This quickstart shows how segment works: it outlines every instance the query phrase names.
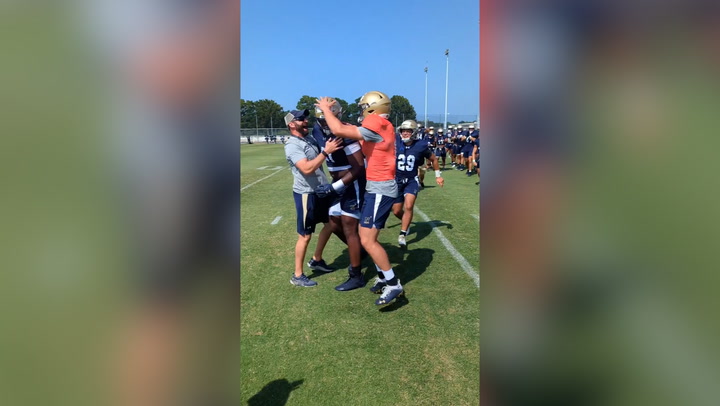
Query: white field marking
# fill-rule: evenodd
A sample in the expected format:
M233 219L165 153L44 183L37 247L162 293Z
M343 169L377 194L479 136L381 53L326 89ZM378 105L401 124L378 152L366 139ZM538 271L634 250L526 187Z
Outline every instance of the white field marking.
M479 215L477 214L471 214L471 216L477 220L478 222L479 220Z
M258 183L280 172L287 168L283 168L271 174L252 183L248 185L241 188L241 192L246 189L253 185Z
M277 216L271 223L271 225L275 225L278 224L282 217L283 216Z
M433 225L433 230L438 237L446 248L455 259L460 265L463 269L473 280L477 288L479 288L479 275L468 262L454 247L450 242L443 234L440 230ZM430 218L415 206L413 211L418 214L425 222L430 222Z

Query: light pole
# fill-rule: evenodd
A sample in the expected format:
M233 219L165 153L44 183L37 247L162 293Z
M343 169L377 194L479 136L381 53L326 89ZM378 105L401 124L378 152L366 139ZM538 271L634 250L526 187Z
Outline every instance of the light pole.
M445 53L446 59L446 79L445 100L445 110L444 123L443 128L447 128L447 113L448 91L448 84L449 62L449 49L446 49Z
M425 103L424 122L424 127L427 128L427 101L427 92L428 74L427 76L428 70L428 69L427 65L424 69L425 75Z

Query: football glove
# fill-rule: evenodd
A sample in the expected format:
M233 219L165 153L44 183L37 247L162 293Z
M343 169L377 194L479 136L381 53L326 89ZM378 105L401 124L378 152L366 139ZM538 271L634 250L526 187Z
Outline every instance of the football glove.
M324 184L317 187L316 186L315 193L316 193L318 197L323 198L330 196L335 196L338 194L337 193L334 189L331 184Z

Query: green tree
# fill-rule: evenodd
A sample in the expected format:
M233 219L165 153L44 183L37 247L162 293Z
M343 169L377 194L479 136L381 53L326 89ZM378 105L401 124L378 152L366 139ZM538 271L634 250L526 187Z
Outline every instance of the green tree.
M361 113L358 105L360 97L355 99L354 103L349 104L343 115L345 121L352 124L357 125L357 120Z
M307 95L303 95L297 103L296 105L296 109L298 110L302 110L307 109L312 113L313 113L315 109L316 97L314 97Z
M342 113L340 119L342 120L346 120L347 113L349 106L347 102L343 99L339 98L335 98L342 108Z
M256 124L255 120L256 116L256 107L255 102L248 100L240 99L241 128L255 128Z
M286 113L280 105L273 100L267 99L262 99L255 102L254 101L256 109L259 128L281 128L285 127L284 116Z
M403 96L395 95L391 97L392 108L389 119L393 125L397 127L400 124L405 120L411 119L414 120L416 119L416 112L414 108L410 103L408 99Z

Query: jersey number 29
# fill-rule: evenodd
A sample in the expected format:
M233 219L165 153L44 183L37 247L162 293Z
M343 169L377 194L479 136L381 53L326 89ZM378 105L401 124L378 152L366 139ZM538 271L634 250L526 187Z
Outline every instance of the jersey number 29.
M415 156L413 155L409 155L399 154L398 157L397 166L400 171L412 171L414 167L415 161Z

